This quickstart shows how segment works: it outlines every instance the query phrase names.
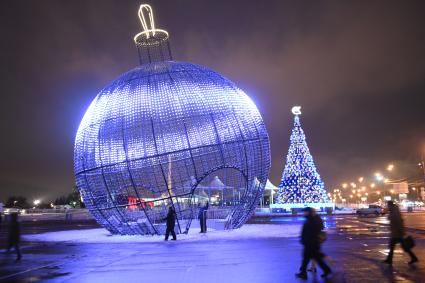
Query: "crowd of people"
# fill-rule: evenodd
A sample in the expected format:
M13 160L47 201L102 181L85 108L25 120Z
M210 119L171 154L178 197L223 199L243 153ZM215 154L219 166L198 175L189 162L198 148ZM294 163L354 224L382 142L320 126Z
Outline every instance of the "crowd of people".
M333 272L326 262L332 261L322 252L321 247L322 243L326 240L326 235L322 219L316 212L314 208L308 207L304 209L305 222L304 222L301 234L301 243L303 246L303 254L301 266L299 272L295 274L299 278L306 280L308 270L315 272L316 272L316 262L323 271L322 277L326 277ZM388 216L390 227L389 251L387 257L383 262L392 266L394 249L397 243L401 244L402 248L410 257L409 265L416 263L419 260L412 250L414 243L412 236L406 236L403 220L399 207L393 201L388 201L387 204L389 213ZM308 265L311 260L312 262L312 267L308 269Z

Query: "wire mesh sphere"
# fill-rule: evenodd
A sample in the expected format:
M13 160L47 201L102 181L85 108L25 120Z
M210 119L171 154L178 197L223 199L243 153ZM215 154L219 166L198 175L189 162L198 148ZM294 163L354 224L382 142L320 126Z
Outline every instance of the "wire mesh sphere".
M250 217L263 193L270 167L270 151L268 135L259 111L249 97L233 83L212 70L194 64L170 61L163 61L140 66L122 75L99 93L89 107L78 129L75 145L74 163L77 186L87 207L98 222L113 234L165 234L165 219L169 206L173 206L177 214L176 233L187 233L190 227L199 226L199 221L191 221L198 218L199 207L209 203L207 214L209 228L220 229L238 228Z

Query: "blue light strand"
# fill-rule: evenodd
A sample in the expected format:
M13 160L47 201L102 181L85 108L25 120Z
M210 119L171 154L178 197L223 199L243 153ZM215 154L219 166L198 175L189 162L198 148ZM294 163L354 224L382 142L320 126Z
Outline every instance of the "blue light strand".
M270 150L268 136L263 120L255 105L248 96L233 83L212 70L195 64L171 61L165 61L142 65L122 75L101 91L92 102L80 124L75 141L74 164L77 185L88 208L96 220L111 232L117 234L163 234L165 230L164 219L168 206L174 205L178 218L177 232L183 233L188 231L192 219L197 217L197 207L200 196L198 186L208 192L209 200L220 199L221 203L220 209L225 212L222 221L226 229L239 228L253 212L262 195L270 167ZM207 185L217 175L227 187L223 188L212 188Z

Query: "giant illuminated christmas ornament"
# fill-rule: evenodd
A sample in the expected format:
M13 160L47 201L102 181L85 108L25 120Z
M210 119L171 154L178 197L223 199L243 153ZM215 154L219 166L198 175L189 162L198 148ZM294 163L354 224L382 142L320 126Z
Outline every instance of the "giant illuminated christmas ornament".
M277 197L277 203L272 206L272 208L283 208L287 209L296 208L300 208L308 206L320 209L335 206L330 201L326 192L323 181L318 173L311 154L308 148L305 135L300 123L301 106L295 106L291 109L294 116L294 125L290 139L290 147L287 155L286 164L282 176Z
M172 60L167 32L155 28L152 10L149 5L141 5L138 14L144 30L133 38L139 52L140 66L121 75L98 94L89 107L82 120L76 136L74 163L77 186L86 205L95 219L113 234L163 234L165 230L165 219L168 207L173 206L177 214L176 232L185 233L200 221L191 221L197 218L199 207L209 202L208 226L217 229L227 229L238 228L250 217L262 195L270 167L270 152L268 135L260 113L247 95L231 81L206 67Z

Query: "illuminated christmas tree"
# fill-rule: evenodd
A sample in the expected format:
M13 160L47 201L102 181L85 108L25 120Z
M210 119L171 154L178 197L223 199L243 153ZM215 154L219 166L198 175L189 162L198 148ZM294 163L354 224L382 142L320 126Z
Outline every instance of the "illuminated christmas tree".
M280 204L322 204L318 206L324 207L332 206L325 190L323 181L318 173L306 142L306 138L303 130L301 127L299 116L301 113L299 105L292 108L292 113L295 115L294 120L294 125L290 139L290 145L285 166L279 186L279 190L277 198L277 202ZM291 207L297 207L292 205L291 205Z

